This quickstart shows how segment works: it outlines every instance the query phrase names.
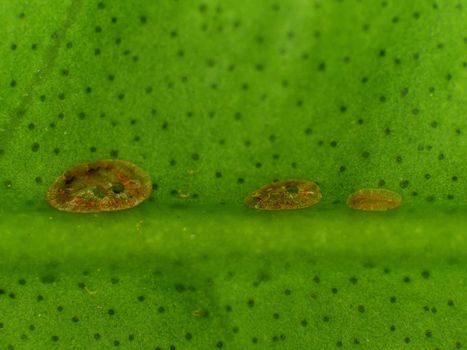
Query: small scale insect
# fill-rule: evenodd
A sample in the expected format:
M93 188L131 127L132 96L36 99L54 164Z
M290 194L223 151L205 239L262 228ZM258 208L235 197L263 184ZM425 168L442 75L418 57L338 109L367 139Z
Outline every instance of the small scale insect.
M191 197L191 194L189 189L185 188L180 188L182 189L177 189L177 194L179 198L183 199L187 199Z
M347 206L353 209L367 211L385 211L393 209L399 207L401 204L401 197L398 193L385 189L361 189L356 192L350 195L347 200Z
M65 171L50 187L46 195L47 200L51 206L61 211L76 212L90 212L113 211L128 209L136 206L149 197L152 191L152 183L149 174L130 162L121 160L100 160L93 162L77 165Z
M206 310L200 309L196 309L191 312L192 316L199 317L206 317L208 316L208 312Z
M264 186L250 194L244 201L246 205L252 208L263 210L285 210L300 209L310 207L320 202L322 195L318 185L312 181L302 180L285 180L272 183Z

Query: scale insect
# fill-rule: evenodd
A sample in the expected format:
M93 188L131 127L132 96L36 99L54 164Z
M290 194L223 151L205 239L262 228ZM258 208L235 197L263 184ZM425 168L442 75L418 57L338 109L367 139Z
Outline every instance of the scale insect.
M319 187L315 182L304 180L285 180L268 184L255 191L245 198L244 203L249 207L261 210L289 210L307 208L319 203L322 197Z
M385 189L361 189L356 192L350 195L347 200L347 206L352 209L360 210L365 211L385 211L390 210L396 208L400 206L402 201L401 197L398 193Z
M149 174L137 166L127 161L121 160L101 160L93 162L80 164L70 168L51 185L46 195L48 203L53 207L61 211L74 212L91 212L114 211L128 209L136 206L149 197L152 191L152 183Z

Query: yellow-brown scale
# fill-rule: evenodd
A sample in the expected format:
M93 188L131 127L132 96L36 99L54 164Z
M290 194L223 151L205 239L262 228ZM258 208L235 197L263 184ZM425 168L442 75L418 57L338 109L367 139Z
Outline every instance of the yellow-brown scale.
M47 199L51 206L59 210L75 212L90 212L111 211L127 209L137 205L149 197L152 191L152 185L151 180L148 174L140 168L130 162L119 160L102 160L94 162L77 165L69 169L52 184L47 193Z
M318 185L312 181L302 180L285 180L276 182L266 185L255 191L247 197L245 199L245 204L250 207L262 210L287 210L300 209L310 207L316 204L321 200L322 196Z
M361 189L356 192L350 195L347 200L347 206L352 209L360 210L365 211L383 211L390 210L396 208L400 206L402 201L401 196L397 193L389 190L383 189Z

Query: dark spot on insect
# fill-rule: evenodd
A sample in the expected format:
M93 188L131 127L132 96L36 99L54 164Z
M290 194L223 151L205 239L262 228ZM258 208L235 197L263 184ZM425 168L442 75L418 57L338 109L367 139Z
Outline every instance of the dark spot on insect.
M105 191L102 187L99 186L94 188L93 187L92 191L95 197L99 198L97 199L102 199L106 196Z
M287 187L286 190L289 193L297 194L299 191L299 190L298 186L289 186L291 187Z
M112 185L112 189L111 187L113 193L118 194L124 192L125 188L123 184L121 183L116 183Z

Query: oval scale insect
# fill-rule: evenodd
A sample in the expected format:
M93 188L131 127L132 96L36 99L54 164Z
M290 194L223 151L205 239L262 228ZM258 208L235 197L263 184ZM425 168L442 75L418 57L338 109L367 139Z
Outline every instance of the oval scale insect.
M263 210L285 210L300 209L310 207L320 202L322 196L318 185L312 181L302 180L285 180L276 182L266 185L255 191L245 198L245 204L252 208Z
M390 210L396 208L400 206L402 201L401 197L398 193L385 189L361 189L356 192L350 195L347 200L347 206L353 209L365 211L385 211Z
M47 200L51 206L61 211L76 212L94 212L122 210L134 207L149 197L152 191L152 183L149 174L130 162L121 160L101 160L93 162L77 165L67 170L52 184L47 193Z

